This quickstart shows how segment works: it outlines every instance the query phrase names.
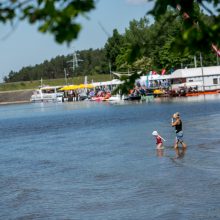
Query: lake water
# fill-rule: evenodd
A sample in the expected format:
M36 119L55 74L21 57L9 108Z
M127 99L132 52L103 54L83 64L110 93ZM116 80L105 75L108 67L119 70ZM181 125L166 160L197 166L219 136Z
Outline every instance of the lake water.
M56 104L50 103L12 105L0 106L0 219L43 219L106 220L127 219L131 220L162 219L168 220L211 219L220 219L220 137L219 133L220 117L220 96L213 96L189 98L158 99L150 103L125 103L118 104L83 102L79 103L64 103ZM174 130L170 125L172 114L177 111L181 113L184 129L184 139L188 146L186 152L178 155L172 147L175 135ZM156 129L166 139L164 152L155 152L155 141L151 133Z

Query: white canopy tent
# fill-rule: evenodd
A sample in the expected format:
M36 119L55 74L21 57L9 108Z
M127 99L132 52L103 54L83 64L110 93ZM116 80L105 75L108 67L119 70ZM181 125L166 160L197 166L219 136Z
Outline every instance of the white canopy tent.
M141 78L137 80L136 83L138 83L142 86L151 87L153 84L158 83L158 84L162 82L166 82L169 78L169 76L167 75L162 75L156 74L152 75L154 74L150 74L148 75L139 77Z
M123 84L123 82L117 79L114 79L110 81L100 82L94 82L91 84L95 87L103 86L116 85Z

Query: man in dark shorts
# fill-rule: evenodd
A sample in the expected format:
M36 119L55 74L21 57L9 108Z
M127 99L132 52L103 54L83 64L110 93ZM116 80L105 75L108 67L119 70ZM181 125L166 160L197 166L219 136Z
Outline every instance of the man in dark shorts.
M185 147L186 149L186 145L183 140L182 122L181 118L180 120L180 115L177 111L172 117L172 124L171 122L172 127L175 127L176 135L175 143L174 148L178 148L178 144L180 143L184 149Z

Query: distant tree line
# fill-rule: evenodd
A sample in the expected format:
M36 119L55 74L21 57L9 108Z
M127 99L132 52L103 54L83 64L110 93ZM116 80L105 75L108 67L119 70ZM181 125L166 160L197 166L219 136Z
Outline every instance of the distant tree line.
M144 17L139 20L132 20L123 34L120 34L117 29L113 30L112 36L108 38L104 48L84 50L76 52L79 60L79 66L75 69L71 68L73 63L69 62L74 58L71 54L67 56L58 56L50 60L34 66L24 67L18 72L11 71L4 79L5 82L26 81L44 79L64 78L64 69L65 69L68 77L83 75L102 74L108 74L111 68L112 71L122 71L124 72L140 70L144 73L151 71L155 71L159 73L164 69L167 75L178 68L194 67L196 58L198 67L201 65L206 66L215 65L219 62L215 52L211 49L210 44L201 45L200 50L196 47L184 47L184 44L178 44L177 39L182 33L183 22L182 15L179 15L177 11L173 9L169 9L165 14L152 23L149 21L148 17ZM200 21L209 26L213 26L213 17L204 14L196 4L195 6L195 10Z
M42 78L45 79L49 79L64 78L66 71L66 77L82 76L89 75L100 74L104 74L109 73L109 64L105 55L104 49L90 49L88 50L76 51L77 56L78 60L78 67L75 67L73 63L73 56L72 54L65 56L58 56L50 60L46 60L42 63L34 66L23 67L20 71L16 72L17 71L11 71L8 76L4 77L4 81L6 82L27 81L38 80Z

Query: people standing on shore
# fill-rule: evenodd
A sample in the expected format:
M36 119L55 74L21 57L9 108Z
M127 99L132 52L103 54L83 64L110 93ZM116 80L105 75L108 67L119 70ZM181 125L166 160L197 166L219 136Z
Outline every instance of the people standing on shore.
M175 149L178 148L178 144L180 143L184 149L185 147L186 149L186 145L183 140L183 134L182 125L182 121L180 117L180 115L177 111L174 115L173 113L171 125L173 127L175 127L176 135L176 137L174 147Z

